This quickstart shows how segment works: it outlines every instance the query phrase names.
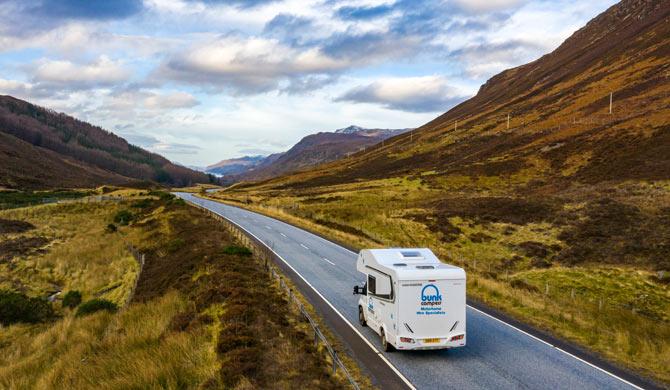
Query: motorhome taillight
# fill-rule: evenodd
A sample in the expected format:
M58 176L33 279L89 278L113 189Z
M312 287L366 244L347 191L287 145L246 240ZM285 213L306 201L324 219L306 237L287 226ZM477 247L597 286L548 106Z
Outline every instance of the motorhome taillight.
M465 337L463 336L465 335L461 334L459 335L458 335L451 337L450 341L454 341L461 340Z
M406 343L413 343L415 342L413 338L404 337L400 337L400 341Z

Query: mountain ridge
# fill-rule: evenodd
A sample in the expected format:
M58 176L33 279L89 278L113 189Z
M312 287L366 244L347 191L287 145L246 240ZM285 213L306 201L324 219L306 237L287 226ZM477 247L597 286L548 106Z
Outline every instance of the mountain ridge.
M66 185L76 187L87 187L105 184L122 184L137 181L153 181L167 185L184 186L196 183L210 183L215 178L173 163L161 156L131 144L118 135L65 114L9 96L0 96L0 131L4 136L4 144L12 143L16 148L4 148L0 154L0 161L5 168L4 173L0 179L0 186L11 187L39 188ZM58 177L70 177L61 184L58 183ZM34 172L31 167L43 167L40 172Z

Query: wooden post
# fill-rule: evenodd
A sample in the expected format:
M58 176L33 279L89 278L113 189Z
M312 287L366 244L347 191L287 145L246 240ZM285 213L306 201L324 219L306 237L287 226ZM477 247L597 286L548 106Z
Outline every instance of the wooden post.
M510 115L508 112L507 117L507 130L509 130L510 126Z
M613 93L611 92L610 91L609 107L609 114L612 114L612 107Z

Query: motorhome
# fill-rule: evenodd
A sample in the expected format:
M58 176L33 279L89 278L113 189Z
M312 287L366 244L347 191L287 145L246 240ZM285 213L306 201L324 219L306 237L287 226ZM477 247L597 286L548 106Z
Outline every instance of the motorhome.
M410 249L365 249L360 251L357 260L357 270L365 275L365 283L361 286L354 286L354 294L361 294L358 303L359 322L364 326L368 326L380 335L384 351L401 350L436 349L461 347L466 345L466 272L461 268L443 263L428 248L412 248Z

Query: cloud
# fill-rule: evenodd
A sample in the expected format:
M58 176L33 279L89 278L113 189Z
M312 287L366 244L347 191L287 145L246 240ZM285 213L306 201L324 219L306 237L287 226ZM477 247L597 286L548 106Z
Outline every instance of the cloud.
M455 88L450 86L442 76L423 76L421 77L389 78L376 81L370 84L353 88L348 91L334 101L342 102L346 101L350 102L379 104L389 109L413 112L443 112L466 98Z
M281 81L301 78L308 75L329 74L341 72L350 66L349 61L336 59L324 54L319 48L296 49L281 43L277 40L257 37L246 38L234 35L220 37L212 41L192 47L184 52L176 55L163 64L157 72L155 77L195 84L217 91L228 90L238 94L250 94L266 92L278 88Z
M504 10L516 7L524 3L527 0L455 0L456 3L464 9L473 12L487 12Z
M168 109L191 108L200 104L200 103L193 95L183 92L175 92L168 94L161 95L157 94L154 94L144 99L144 105L150 109Z
M376 6L368 7L353 7L347 6L339 8L336 13L339 18L347 20L352 20L371 19L388 14L393 10L393 6L384 4Z
M77 90L114 85L128 80L130 72L122 66L121 61L114 61L105 56L101 56L96 61L86 64L78 64L65 60L54 60L44 59L39 61L32 71L33 83L39 85L40 88L49 87L70 90Z
M17 96L25 96L29 95L32 89L32 85L25 83L13 80L0 79L0 94L3 94Z
M202 149L201 147L195 145L176 143L161 142L148 147L153 151L159 153L176 154L191 155L195 155L199 153Z

